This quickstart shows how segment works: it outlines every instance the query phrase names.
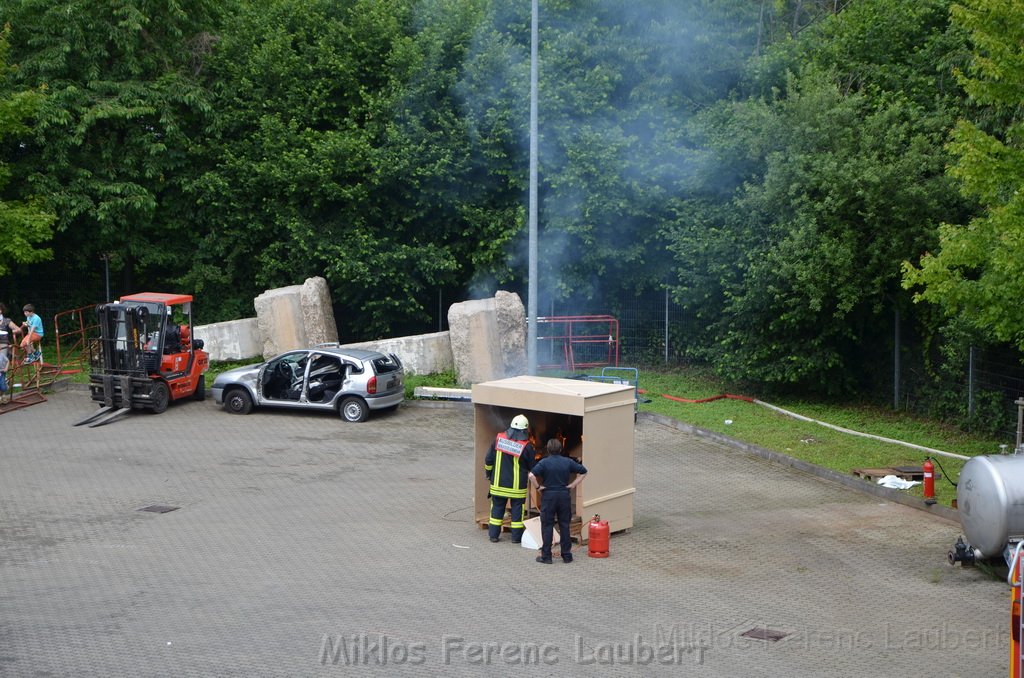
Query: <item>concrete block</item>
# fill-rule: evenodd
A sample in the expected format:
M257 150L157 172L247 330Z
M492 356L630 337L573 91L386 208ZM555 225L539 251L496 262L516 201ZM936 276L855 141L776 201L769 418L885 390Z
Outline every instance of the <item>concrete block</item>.
M194 336L204 341L204 348L209 354L212 361L241 361L261 357L263 346L256 318L243 319L196 326L193 330Z
M327 282L323 277L308 278L300 287L300 301L303 323L309 344L338 343L338 335L330 292Z
M254 303L259 331L263 344L263 357L267 359L286 351L322 343L337 341L337 331L326 281L322 278L309 278L303 284L269 290L255 298Z
M517 376L527 373L526 339L527 331L527 319L524 305L518 294L499 290L495 296L495 309L503 370L503 376Z
M517 294L499 291L494 298L467 301L450 306L448 315L452 355L458 383L465 385L520 375L526 372L525 338L526 330L525 308Z
M471 401L472 393L471 389L444 388L434 387L419 386L414 389L414 396L418 398L444 400Z
M401 360L407 374L427 375L453 371L453 360L449 332L434 333L347 344L346 347L376 350L386 354L395 353Z

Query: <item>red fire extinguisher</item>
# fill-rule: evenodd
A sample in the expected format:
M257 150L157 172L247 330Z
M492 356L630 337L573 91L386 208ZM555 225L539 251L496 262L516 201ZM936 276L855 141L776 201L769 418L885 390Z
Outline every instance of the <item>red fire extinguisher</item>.
M934 503L935 492L934 481L934 471L935 467L930 457L926 457L922 467L923 471L923 493L926 500L930 503Z
M599 515L595 515L588 524L588 557L605 558L609 556L609 541L610 531L608 521L601 520Z

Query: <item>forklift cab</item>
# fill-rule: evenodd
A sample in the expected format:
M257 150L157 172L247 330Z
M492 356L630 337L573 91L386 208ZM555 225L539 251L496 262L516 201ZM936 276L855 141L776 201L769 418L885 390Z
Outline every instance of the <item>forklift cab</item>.
M127 308L134 308L141 321L135 325L139 333L140 347L144 353L147 372L154 375L158 374L167 378L188 371L193 349L203 349L203 341L197 339L194 346L191 337L191 300L174 304L172 300L137 300L136 297L153 297L157 294L124 296L119 303ZM117 334L124 335L128 330L122 320ZM173 295L159 295L165 297Z

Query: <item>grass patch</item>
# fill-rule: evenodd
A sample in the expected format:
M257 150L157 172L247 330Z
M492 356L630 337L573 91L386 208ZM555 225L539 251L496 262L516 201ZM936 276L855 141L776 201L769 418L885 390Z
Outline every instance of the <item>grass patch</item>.
M211 361L206 373L205 374L205 379L207 386L211 385L217 376L229 370L250 365L262 363L262 359L256 358L251 360L239 361Z
M726 385L701 372L691 374L686 371L663 373L641 371L640 384L650 402L641 404L639 410L653 412L846 474L857 468L920 465L927 456L932 456L946 473L935 483L937 500L947 507L956 496L956 488L949 482L958 480L964 461L833 430L815 423L797 420L756 404L738 400L723 399L705 403L682 403L664 398L662 394L692 399L705 398L727 392ZM966 456L999 453L999 441L968 434L946 424L882 408L855 404L779 399L770 403L803 416L848 429ZM906 490L910 495L923 496L922 486Z
M414 390L418 387L449 388L460 388L457 382L456 376L454 372L447 372L429 375L423 375L407 374L405 377L405 396L408 400L414 398Z

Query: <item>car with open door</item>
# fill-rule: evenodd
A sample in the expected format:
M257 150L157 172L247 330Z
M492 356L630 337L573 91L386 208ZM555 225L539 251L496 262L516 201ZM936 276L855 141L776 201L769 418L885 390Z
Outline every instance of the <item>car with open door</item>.
M213 383L211 393L216 403L232 414L247 414L256 407L335 411L346 421L361 422L366 420L371 411L396 409L404 399L404 368L397 355L362 349L344 348L331 344L285 352L264 363L237 368L220 374Z

